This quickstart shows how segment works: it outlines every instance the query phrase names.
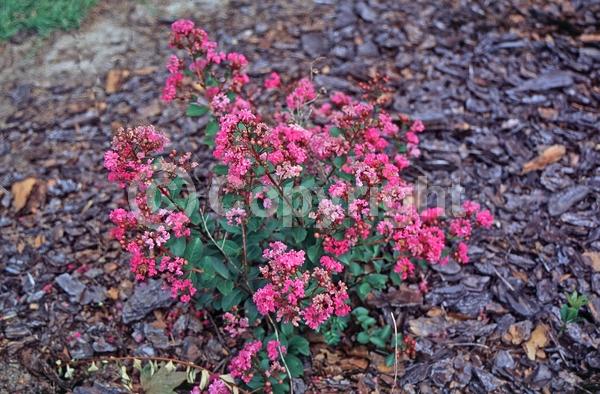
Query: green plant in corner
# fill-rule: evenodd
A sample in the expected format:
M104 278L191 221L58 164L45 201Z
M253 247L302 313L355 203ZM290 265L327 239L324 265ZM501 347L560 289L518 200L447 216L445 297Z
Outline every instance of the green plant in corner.
M582 294L578 294L577 291L573 291L570 295L566 295L567 303L562 305L560 312L560 316L563 323L563 328L569 323L575 322L579 317L579 313L582 307L583 307L589 302L586 296Z

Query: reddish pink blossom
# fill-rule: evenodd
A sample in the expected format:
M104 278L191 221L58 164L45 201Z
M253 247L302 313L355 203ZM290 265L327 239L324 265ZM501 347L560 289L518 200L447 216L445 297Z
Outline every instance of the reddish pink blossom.
M267 89L276 89L280 86L281 80L279 74L275 72L272 72L267 79L265 79L264 83L264 87Z
M247 342L244 348L230 361L229 368L230 374L235 378L239 378L246 383L248 383L252 380L253 374L251 373L252 367L252 360L261 349L263 344L259 341Z
M450 223L450 230L451 234L457 237L464 238L469 238L471 234L472 230L471 222L465 219L459 218L453 219Z
M188 34L193 30L195 25L193 21L182 19L176 20L178 21L173 22L171 26L171 30L175 33L182 34Z
M316 92L312 83L309 79L303 78L298 82L297 86L293 92L289 95L288 95L286 100L288 108L291 110L297 109L316 98Z
M476 220L479 225L485 228L489 228L492 226L494 219L492 215L489 210L485 210L478 212L476 215Z
M407 257L403 257L398 259L394 267L394 272L400 274L401 278L405 280L414 275L415 267L413 263Z
M268 357L271 361L275 361L279 360L280 356L280 350L284 355L287 351L286 347L281 345L279 341L274 340L270 340L267 344L266 348Z
M190 230L187 226L190 222L189 218L182 212L173 212L166 217L165 222L174 232L176 237L186 237L190 235Z
M468 251L468 246L465 242L460 242L457 246L455 254L455 257L457 261L463 264L465 264L469 262Z
M327 269L327 270L335 273L339 273L343 271L344 267L341 263L332 258L328 256L322 256L320 260L321 265Z
M480 204L478 204L478 203L468 200L464 202L462 206L464 211L467 216L470 216L477 213L480 209Z

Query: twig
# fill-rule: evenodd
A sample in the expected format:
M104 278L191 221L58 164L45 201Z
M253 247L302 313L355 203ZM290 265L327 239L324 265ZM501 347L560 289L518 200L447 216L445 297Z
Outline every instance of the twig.
M496 267L492 266L493 269L495 273L502 281L508 288L514 292L516 292L516 291L505 278L501 276L499 272L497 271Z
M218 249L228 262L234 266L238 272L241 272L241 270L237 265L232 262L223 249L217 242L213 237L209 230L208 229L206 221L203 210L200 210L202 223L203 223L205 231L207 235L211 241Z
M197 369L204 370L208 370L192 362L176 359L168 357L154 356L97 356L99 357L94 357L72 360L69 362L76 363L83 363L109 361L133 361L137 360L146 361L161 361L170 362L192 368Z
M293 382L291 373L281 350L281 346L278 346L278 351L279 353L289 379L290 385L290 394L293 394ZM280 341L277 328L270 315L267 315L268 318L274 329L276 338L278 342L279 343L281 342Z
M457 342L455 343L447 343L444 345L452 346L450 347L459 346L472 346L479 347L487 349L489 349L489 346L482 344L471 342Z
M391 391L392 394L393 394L395 389L396 389L398 373L398 336L397 323L394 315L392 311L390 314L393 322L394 330L394 378L393 385Z

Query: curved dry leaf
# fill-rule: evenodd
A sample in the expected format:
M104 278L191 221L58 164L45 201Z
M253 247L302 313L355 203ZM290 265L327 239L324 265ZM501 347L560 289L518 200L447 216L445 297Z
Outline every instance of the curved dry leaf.
M22 181L16 182L12 185L11 190L13 197L13 207L17 212L24 208L35 184L37 181L35 178L31 177Z
M591 252L586 252L581 255L584 257L584 261L596 272L600 272L600 253L596 252L593 252L589 251Z
M525 350L529 359L533 361L536 359L536 355L538 351L544 348L548 343L548 337L547 335L548 331L548 327L544 324L538 324L534 330L531 334L531 338L524 345Z
M543 168L550 164L554 163L558 161L565 155L566 151L565 146L561 145L552 145L544 150L541 154L534 159L524 164L523 168L522 173L523 174Z

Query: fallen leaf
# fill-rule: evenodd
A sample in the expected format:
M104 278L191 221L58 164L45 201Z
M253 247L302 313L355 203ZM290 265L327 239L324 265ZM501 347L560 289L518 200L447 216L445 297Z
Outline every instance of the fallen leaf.
M566 151L565 146L561 145L552 145L544 150L539 156L532 160L526 163L523 167L522 174L525 174L529 172L544 168L548 165L554 163L558 161L565 155Z
M554 120L556 119L558 115L558 111L555 109L550 107L550 108L541 107L537 109L539 114L543 119L550 120Z
M158 67L154 66L149 66L141 68L140 68L133 71L134 74L136 75L143 76L151 74L158 70Z
M22 181L14 183L11 188L11 191L13 195L13 207L17 212L21 210L26 204L28 198L32 191L33 187L37 181L35 178L30 177Z
M581 255L584 257L584 261L596 272L600 272L600 253L598 252L586 252Z
M533 361L536 359L536 355L538 354L538 350L542 350L548 343L548 339L547 335L548 331L548 327L544 324L539 323L531 334L531 338L524 344L524 348L526 352L529 359Z
M346 371L350 370L354 370L358 369L363 370L367 369L368 365L369 365L369 361L363 358L345 358L341 359L339 364L342 369Z
M108 72L106 80L105 89L106 93L109 94L115 93L119 90L121 85L125 78L127 78L130 74L129 70L119 69L113 69Z
M106 291L109 298L113 300L117 300L119 297L119 291L117 288L113 287Z
M394 289L390 290L386 293L383 292L376 296L368 296L367 303L376 307L380 308L384 306L415 306L423 304L423 296L421 292L418 288L412 288L402 284L398 289Z
M582 34L579 38L582 42L587 43L593 43L600 42L600 34Z
M35 249L37 249L42 246L45 241L45 238L43 234L39 234L34 238L29 240L30 245Z
M512 324L509 328L507 332L503 337L503 340L508 343L512 343L514 345L519 345L530 338L531 324L530 322L526 322L529 324Z

